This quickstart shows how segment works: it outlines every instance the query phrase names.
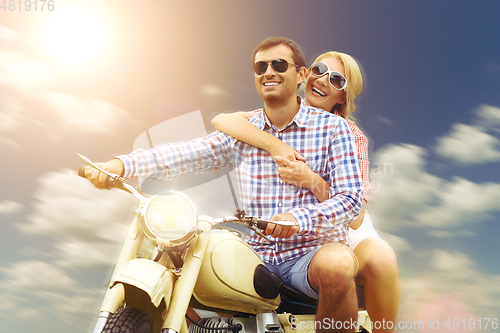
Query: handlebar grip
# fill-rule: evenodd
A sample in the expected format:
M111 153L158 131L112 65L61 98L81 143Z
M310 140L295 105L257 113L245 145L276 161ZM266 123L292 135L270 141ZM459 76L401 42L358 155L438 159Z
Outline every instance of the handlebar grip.
M115 187L113 183L113 179L108 176L106 179L105 186L108 190ZM78 170L78 176L85 178L86 178L85 173L86 166L81 166Z
M258 222L257 223L257 228L261 230L266 230L268 223L269 222L260 221Z

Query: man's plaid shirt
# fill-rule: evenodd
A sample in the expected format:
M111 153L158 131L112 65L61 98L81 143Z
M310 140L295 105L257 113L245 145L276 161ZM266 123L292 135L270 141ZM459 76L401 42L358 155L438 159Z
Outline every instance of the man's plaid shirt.
M331 184L330 199L320 203L308 189L286 183L279 177L278 167L268 152L237 140L221 132L216 131L204 137L189 141L162 145L149 150L137 150L128 155L119 156L125 167L124 178L141 177L155 179L177 178L229 167L234 169L238 177L242 203L247 214L269 219L274 215L287 212L292 214L299 224L300 231L289 239L276 239L268 235L271 244L265 244L260 236L252 235L246 240L265 262L279 264L287 260L304 254L324 244L339 242L347 244L347 227L362 206L363 188L354 139L345 120L322 110L302 104L294 119L281 131L274 127L267 118L264 111L258 111L249 120L254 125L277 137L298 151L304 156L309 167Z

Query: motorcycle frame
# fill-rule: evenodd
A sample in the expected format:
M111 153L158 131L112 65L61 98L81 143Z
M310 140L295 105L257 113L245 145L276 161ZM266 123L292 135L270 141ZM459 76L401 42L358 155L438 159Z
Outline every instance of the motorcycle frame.
M110 281L101 306L99 318L93 333L101 333L108 318L120 308L125 300L128 307L135 305L145 311L152 320L153 324L153 331L171 332L188 333L185 317L198 275L208 242L208 236L212 226L211 220L208 216L200 217L198 224L199 233L192 241L186 252L182 268L173 270L168 268L169 256L163 255L159 262L147 259L136 259L144 239L144 233L139 212L147 200L143 200L139 206L129 230Z

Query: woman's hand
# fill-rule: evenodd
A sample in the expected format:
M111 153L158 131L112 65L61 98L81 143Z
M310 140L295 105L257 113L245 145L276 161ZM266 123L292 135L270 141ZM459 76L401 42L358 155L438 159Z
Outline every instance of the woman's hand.
M286 182L300 187L304 187L310 190L321 203L329 198L329 194L330 184L323 179L318 174L314 173L304 161L292 161L279 155L273 155L273 158L278 165L278 171L282 179Z
M300 160L296 161L293 161L280 155L273 155L274 160L279 166L278 171L282 179L286 182L297 186L302 187L310 188L313 182L314 173L305 162Z
M298 161L305 161L306 159L297 151L287 144L276 138L276 140L270 140L268 145L268 149L266 149L271 155L273 158L276 156L284 157L286 159L293 162Z
M364 219L366 208L367 201L365 200L362 201L362 206L359 214L356 220L353 221L349 226L350 228L354 230L358 229L361 225Z

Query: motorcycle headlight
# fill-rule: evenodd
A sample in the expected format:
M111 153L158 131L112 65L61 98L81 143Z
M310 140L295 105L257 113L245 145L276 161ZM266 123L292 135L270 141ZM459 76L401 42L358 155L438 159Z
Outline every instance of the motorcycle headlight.
M190 241L195 234L198 216L195 207L188 197L179 192L172 192L152 197L145 206L142 212L146 235L153 239L152 240L162 244L168 247L180 247Z

